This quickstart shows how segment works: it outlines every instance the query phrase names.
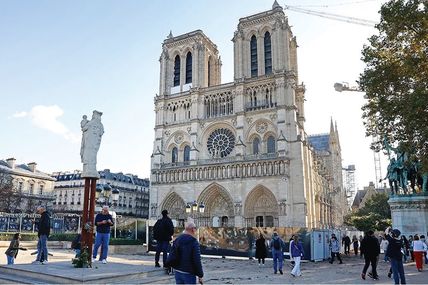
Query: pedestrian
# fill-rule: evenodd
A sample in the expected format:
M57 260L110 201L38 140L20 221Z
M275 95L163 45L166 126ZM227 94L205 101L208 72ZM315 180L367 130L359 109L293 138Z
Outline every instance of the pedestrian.
M264 264L265 266L265 259L267 256L267 252L266 241L262 233L261 232L259 237L256 241L256 250L255 255L258 260L258 265L260 266L262 261L263 266Z
M26 248L20 247L20 240L21 236L20 233L15 233L12 240L11 241L9 246L5 253L7 257L7 264L10 265L14 264L14 261L18 254L18 251L21 250L27 250Z
M359 237L359 243L361 246L362 239L363 241L363 237L361 234ZM360 249L360 258L364 257L363 256L362 252L361 251Z
M359 243L358 239L357 239L356 235L353 235L352 241L354 253L356 257L358 255Z
M294 235L293 239L290 243L290 252L291 258L295 261L294 266L291 272L292 277L301 276L301 272L300 265L301 259L304 255L304 252L302 244L299 240L299 239L298 235Z
M176 284L196 284L196 277L198 277L198 282L203 285L203 272L201 260L200 247L198 240L196 239L197 229L193 221L185 222L185 231L174 240L170 253L165 261L164 266L168 267L170 266L174 268Z
M110 236L110 227L114 224L113 219L109 212L109 208L107 205L103 205L101 213L96 214L95 220L96 230L96 234L92 257L92 261L96 261L98 250L101 246L100 258L98 259L104 264L108 263L107 262L108 251Z
M342 244L344 247L344 251L345 255L349 255L350 251L350 247L351 241L348 235L345 235L342 239Z
M283 270L283 248L285 248L285 244L284 242L279 236L277 232L274 232L272 238L270 246L271 248L273 260L273 264L274 274L277 274L278 270L281 275L283 274L282 268Z
M164 209L161 213L163 218L157 220L154 226L154 238L157 242L156 252L155 257L155 267L160 267L159 261L160 257L160 252L164 253L163 254L163 267L167 269L166 263L169 246L173 236L174 232L174 227L172 221L168 216L168 211Z
M384 254L384 262L387 262L388 260L386 253L387 248L388 246L388 242L384 236L382 236L382 240L380 246L380 247Z
M409 250L410 254L409 255L411 259L412 263L413 262L415 261L413 251L413 236L411 235L410 234L408 240Z
M403 242L400 238L401 232L397 229L391 230L391 227L388 227L385 231L385 236L388 241L387 253L386 253L391 263L391 267L395 284L402 284L406 284L404 269L403 265L402 252Z
M81 235L80 233L76 235L76 236L73 240L71 244L71 250L72 248L75 252L75 258L76 258L80 257L81 253Z
M39 206L38 206L36 210L37 214L40 214L41 216L38 223L38 235L39 241L38 239L37 250L38 248L37 256L35 261L32 262L35 264L40 264L40 263L45 265L48 264L48 259L49 253L48 255L47 241L50 234L50 216L45 207L41 205Z
M425 244L428 248L428 244L425 238L425 235L421 235L420 238L421 241L425 243ZM428 264L428 259L427 255L428 253L428 249L424 254L425 264Z
M427 245L421 240L420 239L418 235L416 235L418 234L414 235L413 245L412 246L413 250L414 258L416 262L416 268L417 268L419 272L421 272L423 268L424 254L425 253L427 252Z
M380 247L378 241L378 239L374 236L374 232L371 230L369 230L363 239L361 244L360 249L363 253L365 260L365 264L361 273L361 277L364 281L366 278L366 273L370 263L372 268L371 273L368 275L375 280L378 280L377 267L377 263L378 257L380 253Z
M409 244L407 238L403 235L401 236L402 244L402 248L404 263L407 263L408 255L409 257Z
M332 234L331 237L329 244L330 249L331 253L331 257L330 264L333 264L335 256L337 256L338 260L339 260L339 264L341 264L343 263L340 255L340 244L335 234Z

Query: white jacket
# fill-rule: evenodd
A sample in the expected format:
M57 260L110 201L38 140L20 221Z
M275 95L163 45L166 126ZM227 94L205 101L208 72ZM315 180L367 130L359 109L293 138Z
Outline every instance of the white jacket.
M413 243L413 251L416 252L423 252L427 251L427 246L423 241L419 240L414 240Z

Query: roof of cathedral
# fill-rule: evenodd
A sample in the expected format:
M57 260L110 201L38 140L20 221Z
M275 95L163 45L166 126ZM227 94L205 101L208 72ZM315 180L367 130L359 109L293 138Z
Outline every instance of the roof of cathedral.
M310 145L317 151L328 151L330 150L329 146L330 134L319 134L315 135L312 135L308 136L308 140Z
M49 175L48 174L43 172L36 169L35 168L34 173L29 166L25 164L16 165L12 168L5 160L0 160L0 173L7 173L12 175L21 176L31 177L41 179L55 181L55 178L53 178Z

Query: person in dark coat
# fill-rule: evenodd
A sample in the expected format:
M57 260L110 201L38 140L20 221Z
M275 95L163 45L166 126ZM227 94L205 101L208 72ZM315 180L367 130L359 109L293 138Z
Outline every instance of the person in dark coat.
M36 259L33 263L37 264L38 263L47 264L48 262L48 255L49 257L47 245L48 238L50 234L50 216L48 212L46 211L45 207L41 205L37 207L37 213L41 215L38 225L38 235L39 239L38 246L38 251Z
M198 277L198 282L203 285L203 277L204 273L202 267L199 241L196 239L197 233L197 229L194 222L190 221L185 224L185 231L175 239L171 251L176 252L169 255L166 264L171 264L171 258L176 259L175 265L171 265L175 270L174 272L175 276L176 284L196 284L196 277Z
M164 253L163 254L163 266L166 267L167 254L169 249L169 244L172 239L174 232L174 227L172 221L168 216L168 211L163 209L162 214L162 218L158 219L154 226L154 239L156 239L157 243L155 258L155 267L160 267L159 261L160 257L160 252Z
M406 284L404 269L403 264L403 259L402 261L403 256L401 251L403 246L403 242L400 238L401 232L397 229L392 230L389 226L385 231L385 237L388 241L388 245L386 254L390 260L391 264L391 267L395 284L402 284Z
M255 255L258 260L258 265L260 266L262 261L263 266L265 263L265 259L267 256L267 250L266 241L262 234L260 234L260 236L256 241L256 251Z
M375 280L379 280L378 275L376 270L377 266L378 257L380 253L380 246L378 240L374 235L373 231L369 230L363 239L361 243L361 245L360 249L363 253L365 259L365 263L361 276L364 281L365 279L367 270L370 264L371 264L372 269L371 274L369 272L369 276L373 278Z

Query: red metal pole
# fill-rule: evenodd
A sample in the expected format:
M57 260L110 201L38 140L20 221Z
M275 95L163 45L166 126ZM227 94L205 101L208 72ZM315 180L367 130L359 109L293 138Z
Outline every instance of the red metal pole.
M82 243L81 248L83 249L88 246L88 241L89 243L88 236L89 236L88 232L85 228L88 220L88 210L89 200L90 178L85 178L84 195L84 200L82 218L81 227L81 239ZM90 262L91 260L87 261Z
M95 204L96 184L96 182L97 178L91 178L90 196L89 213L88 222L90 222L92 230L88 239L88 248L89 258L93 257L92 256L93 244L93 235L95 228L94 222Z

